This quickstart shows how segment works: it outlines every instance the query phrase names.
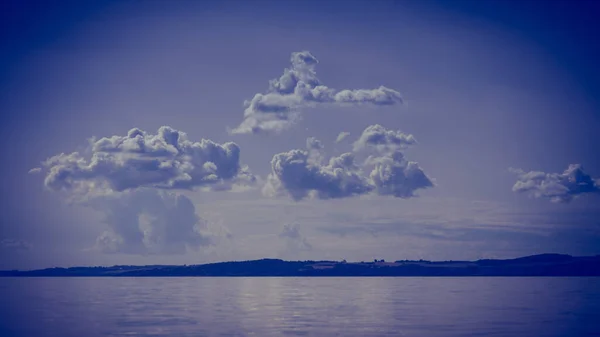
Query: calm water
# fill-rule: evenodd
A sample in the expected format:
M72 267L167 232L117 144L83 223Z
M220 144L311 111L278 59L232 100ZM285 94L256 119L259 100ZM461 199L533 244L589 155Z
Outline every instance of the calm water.
M127 336L254 336L306 335L311 336L548 336L600 336L600 278L7 278L0 280L0 336L58 336L62 337Z

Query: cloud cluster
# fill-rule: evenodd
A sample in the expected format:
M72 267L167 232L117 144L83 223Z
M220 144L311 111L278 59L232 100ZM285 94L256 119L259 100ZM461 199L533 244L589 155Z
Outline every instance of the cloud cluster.
M308 197L322 199L344 198L354 196L367 194L372 192L381 195L388 195L401 198L409 198L415 196L415 190L433 187L433 183L416 162L407 161L400 149L417 142L412 135L405 135L398 131L388 130L379 125L374 125L366 128L355 144L355 152L364 150L370 154L367 160L359 164L356 159L356 153L349 152L333 157L326 163L314 160L308 151L298 149L276 154L271 161L271 171L262 192L270 196L286 194L297 201Z
M578 164L572 164L562 173L548 173L537 171L526 172L520 169L510 169L513 173L517 174L518 179L512 188L514 192L525 193L535 198L546 198L553 202L560 203L568 203L580 195L600 192L600 179L593 179L591 176L584 172L582 166Z
M210 187L214 189L229 189L235 184L252 184L255 178L246 167L240 164L240 147L232 142L220 144L204 139L198 142L189 141L185 133L163 125L156 135L135 128L130 130L127 135L101 138L91 144L91 154L88 158L77 152L56 155L43 163L47 171L44 184L53 191L66 190L72 192L78 191L105 190L118 192L143 187L149 187L163 189L191 189L201 187Z
M96 239L96 248L108 253L141 254L182 254L213 243L212 235L208 230L207 224L196 213L195 207L189 198L169 192L145 188L113 195L95 198L88 202L89 206L105 214L104 221L110 228Z
M358 104L385 105L402 104L402 98L399 92L383 86L373 89L349 89L337 90L323 85L316 75L316 66L319 62L310 52L305 51L291 53L291 67L285 69L281 77L270 81L268 90L264 93L258 93L249 101L244 102L245 108L243 122L236 128L230 131L233 133L246 134L268 132L279 132L287 128L299 118L299 108L310 107L320 104L345 104L354 105Z

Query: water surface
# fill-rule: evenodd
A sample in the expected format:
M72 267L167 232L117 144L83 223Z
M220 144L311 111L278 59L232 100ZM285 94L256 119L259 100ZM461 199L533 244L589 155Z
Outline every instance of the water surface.
M62 337L127 336L424 336L430 337L441 336L600 336L600 278L468 278L0 278L0 336L58 336Z

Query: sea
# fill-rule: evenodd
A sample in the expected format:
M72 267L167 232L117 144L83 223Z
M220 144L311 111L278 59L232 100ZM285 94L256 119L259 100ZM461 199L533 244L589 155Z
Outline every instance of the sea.
M414 336L432 337L441 336L515 336L530 337L557 336L600 336L600 278L488 277L431 277L363 278L359 277L333 278L221 277L103 278L84 277L80 278L0 278L0 336L63 337L128 336Z

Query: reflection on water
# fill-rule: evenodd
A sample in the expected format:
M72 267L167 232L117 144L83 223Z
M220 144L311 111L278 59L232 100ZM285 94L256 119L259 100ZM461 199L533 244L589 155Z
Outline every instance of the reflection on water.
M278 336L284 335L317 336L521 336L577 336L600 335L600 278L6 278L0 280L0 336L58 336L62 337L123 336Z

